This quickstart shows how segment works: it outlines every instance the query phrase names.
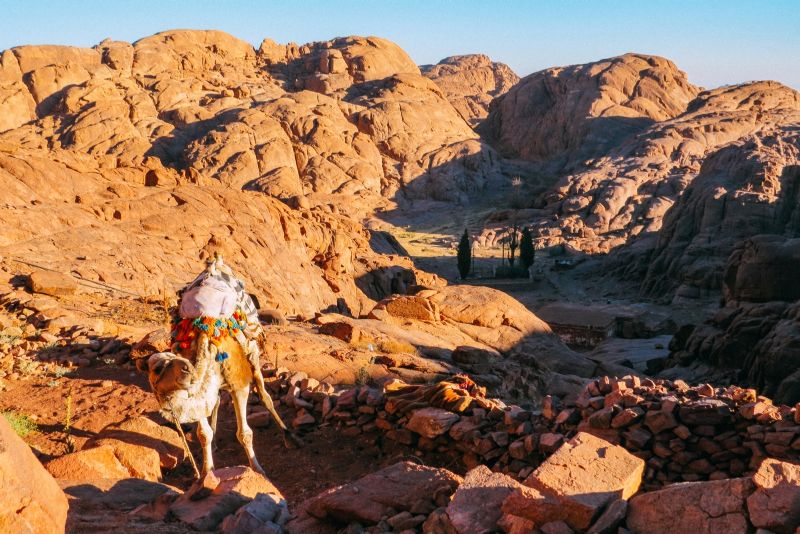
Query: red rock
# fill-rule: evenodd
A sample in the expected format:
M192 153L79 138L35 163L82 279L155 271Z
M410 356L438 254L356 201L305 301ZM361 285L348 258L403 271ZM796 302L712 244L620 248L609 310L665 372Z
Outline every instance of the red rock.
M514 515L504 513L498 521L497 526L506 534L530 534L535 531L535 524L530 520ZM437 531L430 531L426 530L425 533L430 534L437 534Z
M674 534L680 532L713 534L718 533L748 533L747 515L744 502L755 487L750 479L739 478L718 481L677 483L660 490L644 493L633 498L629 502L626 522L629 529L639 534Z
M452 495L461 481L460 477L444 469L422 466L409 462L401 462L365 476L352 483L330 489L311 499L303 505L310 515L323 520L328 518L346 523L355 521L365 525L375 525L392 510L396 512L410 510L412 506L419 501L434 501L441 495Z
M611 422L611 427L616 429L629 426L634 423L646 413L641 408L635 407L637 408L629 408L625 409L613 418Z
M753 476L753 481L757 488L755 492L747 498L747 507L751 521L754 526L767 529L780 534L792 533L795 526L800 526L800 466L770 458L766 458Z
M346 322L331 322L320 325L318 333L335 337L349 343L357 343L360 338L361 332L357 326Z
M115 448L107 445L86 449L65 455L48 462L45 467L55 478L88 480L95 479L124 479L132 476L115 455Z
M67 498L51 475L44 469L31 450L11 428L4 418L0 414L0 479L2 486L0 493L0 531L11 533L59 534L65 533L68 507Z
M128 451L126 455L131 462L135 462L134 455L150 456L151 452L155 452L158 458L156 462L163 469L173 469L184 460L185 452L182 441L176 430L167 426L161 425L144 416L129 417L122 422L109 425L102 429L94 439L87 442L87 447L98 445L107 444L122 451L124 449ZM117 455L122 460L123 452Z
M543 524L539 529L543 534L574 534L574 531L563 521L559 520Z
M628 501L623 499L618 499L608 505L603 513L595 522L587 532L587 534L610 534L615 533L617 528L624 520L627 513Z
M678 423L674 415L667 411L648 411L645 416L644 425L648 427L655 435L663 431L677 427Z
M469 471L456 491L446 509L452 525L458 534L485 534L497 531L497 523L502 514L501 506L508 495L515 489L521 486L518 482L507 476L500 473L493 473L485 466L481 465Z
M628 499L639 490L645 465L644 461L630 454L623 448L586 433L581 432L567 442L545 461L523 483L533 491L517 490L504 502L504 511L527 518L539 524L563 519L572 529L586 530L606 506L615 499Z
M208 531L215 530L226 516L235 512L241 507L253 499L260 493L276 496L282 499L282 494L268 479L253 471L248 467L238 466L214 470L214 475L219 479L219 483L207 497L192 501L191 494L182 494L170 507L170 512L179 520L197 530Z
M564 438L562 434L554 433L545 433L540 436L539 441L539 447L540 451L547 454L552 452L559 448L562 444Z

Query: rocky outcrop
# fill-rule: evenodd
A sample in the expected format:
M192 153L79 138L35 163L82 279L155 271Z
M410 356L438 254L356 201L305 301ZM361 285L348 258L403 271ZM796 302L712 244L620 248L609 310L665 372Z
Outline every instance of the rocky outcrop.
M793 125L800 121L800 98L797 92L776 82L755 82L703 91L691 85L675 66L662 58L630 54L597 63L545 70L525 78L494 103L490 114L478 130L501 154L530 161L530 169L521 171L523 193L528 199L524 217L533 223L536 239L542 246L565 244L591 253L604 253L628 244L611 263L623 275L643 279L642 291L650 296L672 296L676 290L683 297L706 296L719 289L725 260L738 240L760 233L797 234L796 179L800 141Z
M697 288L719 287L720 270L736 239L768 231L782 232L792 227L793 177L798 158L798 135L785 125L795 123L800 115L800 98L794 90L773 82L757 82L703 92L680 115L651 125L636 136L631 136L573 173L562 177L541 198L544 218L538 221L540 239L545 243L565 242L588 251L606 251L642 237L630 253L636 260L631 268L628 257L622 258L627 273L645 277L644 292L661 296L687 279ZM692 277L707 277L693 282ZM785 195L786 201L775 202Z
M0 530L7 532L61 533L65 531L68 507L67 498L54 479L42 466L31 450L14 431L4 417L0 414L0 479L4 488L0 497Z
M684 112L687 105L699 91L673 63L663 58L637 54L628 54L588 64L547 69L527 76L505 94L492 103L489 115L479 130L502 154L534 161L556 161L561 166L571 166L602 155L630 135L641 132L656 122L673 118Z
M793 274L800 263L800 240L771 235L760 235L739 243L729 258L723 279L724 305L705 322L674 338L670 345L669 364L686 366L701 362L719 368L736 370L747 383L779 402L792 403L800 402L800 357L795 346L799 337L800 297Z
M397 268L414 271L407 258L383 256L371 249L370 236L359 221L375 209L395 206L414 196L462 202L501 178L496 153L478 138L435 83L426 78L400 48L384 39L353 37L301 46L264 43L259 50L223 32L174 30L129 43L105 41L90 50L67 47L19 47L2 53L0 91L0 150L0 184L3 190L0 247L4 262L18 258L143 296L171 291L191 277L212 250L222 251L264 305L288 315L306 316L344 303L356 315L368 312L383 295L365 294L356 282L370 278L377 282Z
M508 66L502 63L492 62L490 58L482 54L452 56L443 59L435 65L425 65L420 67L422 74L432 80L441 88L448 100L466 121L474 127L487 116L491 100L504 94L519 81L519 76Z

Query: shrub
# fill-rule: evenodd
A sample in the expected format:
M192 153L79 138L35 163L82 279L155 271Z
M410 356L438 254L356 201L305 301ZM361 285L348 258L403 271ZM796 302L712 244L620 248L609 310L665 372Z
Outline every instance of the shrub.
M2 413L6 420L17 435L24 439L29 436L29 435L38 431L38 427L34 421L27 416L13 411L6 411Z
M529 270L521 266L508 266L504 265L496 268L495 273L495 278L529 278Z

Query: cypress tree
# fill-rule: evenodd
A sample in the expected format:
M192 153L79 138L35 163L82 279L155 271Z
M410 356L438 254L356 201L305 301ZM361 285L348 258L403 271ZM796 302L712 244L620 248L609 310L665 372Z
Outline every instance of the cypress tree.
M471 244L467 229L465 228L464 232L460 240L458 247L457 255L458 269L462 280L466 278L469 274L471 266Z
M526 227L523 229L520 247L520 260L524 268L527 269L533 265L535 256L535 250L530 229Z

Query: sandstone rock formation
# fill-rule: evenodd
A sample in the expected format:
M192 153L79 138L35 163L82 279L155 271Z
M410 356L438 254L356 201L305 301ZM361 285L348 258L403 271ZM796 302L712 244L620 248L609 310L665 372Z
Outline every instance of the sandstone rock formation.
M601 155L632 134L640 132L654 123L677 117L698 93L698 89L687 81L686 76L671 62L663 58L634 54L626 55L583 65L550 68L527 76L492 104L490 114L479 129L502 154L535 161L557 160L562 166L570 166Z
M737 370L747 383L780 402L794 403L800 401L800 359L795 348L800 332L797 321L800 316L800 296L794 274L800 264L800 239L788 239L775 235L760 235L738 243L728 261L723 279L724 305L704 323L672 340L670 358L671 364L690 365L695 362L704 362L720 368Z
M643 255L638 248L640 260L636 268L650 273L644 284L645 291L656 294L672 289L693 272L704 273L708 270L698 259L708 256L723 262L737 238L775 229L781 233L791 219L791 200L787 200L784 216L771 212L779 195L794 195L790 188L782 188L781 183L791 183L792 169L797 161L797 134L784 126L796 122L800 113L800 99L795 91L774 82L759 82L704 92L689 104L685 112L669 120L653 124L571 175L561 178L544 199L546 213L557 215L558 222L542 223L544 238L560 237L584 249L605 251L638 237L656 236L652 252Z
M755 82L704 91L690 84L671 62L657 57L630 54L586 65L550 69L528 76L496 101L479 131L501 154L531 162L529 169L522 173L533 210L524 217L532 222L542 245L566 244L590 252L605 252L630 243L612 263L622 275L644 279L642 290L650 296L672 296L676 288L681 296L696 297L719 289L724 262L737 240L759 233L797 234L795 186L800 140L793 126L800 120L800 98L797 92L776 82Z
M475 127L487 116L491 100L504 94L520 80L510 67L502 63L492 62L489 57L482 54L471 55L452 56L443 59L435 65L426 65L421 67L422 74L432 80L441 88L448 100L467 122Z
M285 313L308 315L344 300L355 314L366 310L373 295L366 296L353 282L387 267L411 268L407 260L386 258L373 253L358 220L376 207L414 195L456 200L483 189L499 176L494 152L482 143L434 83L420 75L419 70L399 47L382 39L353 37L299 47L266 43L257 51L245 42L218 31L169 31L131 43L105 41L91 49L27 46L3 52L0 149L0 182L6 192L0 218L5 230L0 241L4 258L15 257L145 295L156 294L186 278L212 249L222 249L266 304ZM311 81L342 75L338 90ZM70 249L75 257L58 257Z

